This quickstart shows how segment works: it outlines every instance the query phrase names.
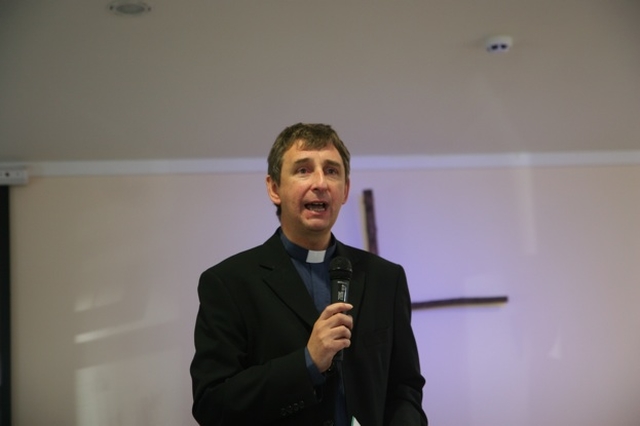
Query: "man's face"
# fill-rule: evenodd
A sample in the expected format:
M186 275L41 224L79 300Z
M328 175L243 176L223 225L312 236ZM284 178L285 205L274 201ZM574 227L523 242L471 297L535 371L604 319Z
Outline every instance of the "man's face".
M332 227L337 219L341 206L347 201L349 190L349 183L346 178L344 165L338 150L331 143L319 150L303 150L301 141L296 141L284 154L279 186L269 175L267 179L267 189L272 202L281 207L281 225L285 234L292 242L310 249L325 249L317 246L328 244Z

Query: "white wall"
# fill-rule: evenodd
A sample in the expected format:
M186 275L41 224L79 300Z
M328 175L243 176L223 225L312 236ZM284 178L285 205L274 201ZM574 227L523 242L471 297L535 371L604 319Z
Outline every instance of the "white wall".
M354 171L351 198L334 230L345 243L364 246L361 190L374 189L380 254L406 266L414 301L464 296L509 295L507 305L447 308L414 312L414 324L426 379L424 406L434 426L487 426L580 425L637 426L640 422L640 318L637 307L640 296L640 166L602 167L508 168L468 170ZM200 271L233 253L265 241L278 225L267 197L261 172L200 175L72 177L35 177L28 186L12 188L12 241L13 389L15 425L191 425L188 367L193 353L192 330L197 307L196 286Z

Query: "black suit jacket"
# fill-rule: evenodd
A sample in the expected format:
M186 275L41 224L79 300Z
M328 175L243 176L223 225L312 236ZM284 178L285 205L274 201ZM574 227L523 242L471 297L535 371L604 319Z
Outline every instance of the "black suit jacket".
M334 405L328 385L314 388L306 366L304 352L313 326L319 314L277 233L262 245L236 255L205 271L201 276L198 288L200 306L196 321L195 342L196 351L191 367L194 400L193 415L200 424L233 426L252 425L291 425L310 426L331 424ZM403 268L372 254L337 242L336 255L347 257L352 262L353 274L349 290L349 301L354 307L350 313L354 319L351 346L344 350L343 373L347 409L350 416L355 416L362 426L396 425L400 426L427 425L427 419L421 407L423 380L420 370L417 349L410 323L410 298Z

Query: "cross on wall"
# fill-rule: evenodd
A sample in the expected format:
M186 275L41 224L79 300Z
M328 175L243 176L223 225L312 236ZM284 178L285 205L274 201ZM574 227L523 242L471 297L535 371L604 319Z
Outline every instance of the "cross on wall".
M499 296L477 297L463 297L413 302L411 306L413 310L465 305L482 305L504 303L508 302L508 296ZM370 253L378 254L377 225L376 227L373 193L372 189L365 189L363 193L368 249Z

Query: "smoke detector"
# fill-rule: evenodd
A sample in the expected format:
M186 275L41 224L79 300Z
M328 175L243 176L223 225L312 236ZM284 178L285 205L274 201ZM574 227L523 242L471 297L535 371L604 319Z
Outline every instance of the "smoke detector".
M507 52L511 48L513 44L513 40L511 36L505 35L499 36L493 36L486 39L485 44L485 49L490 53L500 53Z
M135 0L116 0L109 3L108 8L110 11L117 15L126 16L140 16L145 14L151 11L151 7L147 4L141 1Z

